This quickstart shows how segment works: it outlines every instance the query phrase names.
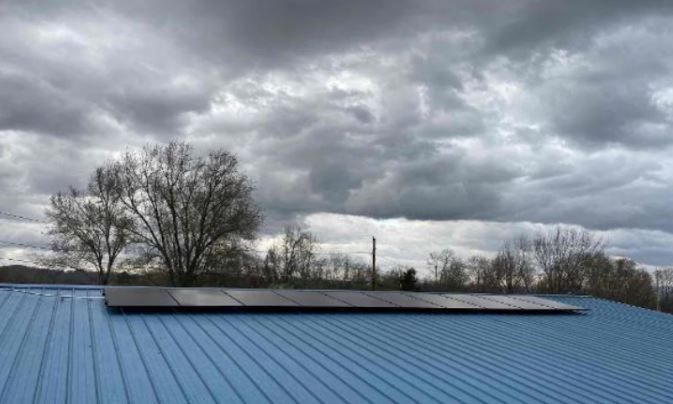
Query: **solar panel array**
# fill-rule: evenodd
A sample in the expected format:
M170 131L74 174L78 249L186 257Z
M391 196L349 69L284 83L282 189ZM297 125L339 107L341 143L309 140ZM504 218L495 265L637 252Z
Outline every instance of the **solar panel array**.
M442 312L480 312L484 311L505 312L572 312L584 309L535 296L523 295L468 294L427 293L419 292L387 291L315 290L197 288L111 287L107 287L105 291L106 306L124 308L160 308L193 309L204 308L238 311L272 310L285 311L419 311Z

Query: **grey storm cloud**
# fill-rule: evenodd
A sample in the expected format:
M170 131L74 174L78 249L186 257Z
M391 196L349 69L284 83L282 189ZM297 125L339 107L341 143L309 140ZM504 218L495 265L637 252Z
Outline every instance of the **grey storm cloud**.
M0 183L13 192L0 197L0 207L38 216L53 191L82 183L95 166L129 148L175 138L188 140L200 150L223 146L234 151L257 186L257 196L273 229L284 220L315 214L358 215L376 219L405 218L410 220L569 223L607 231L614 229L647 229L649 236L673 233L673 160L669 157L673 144L673 39L670 27L673 5L670 1L408 1L325 1L309 0L264 1L68 1L4 1L0 8ZM637 244L626 236L620 248L625 251ZM664 261L664 250L659 244L652 254Z

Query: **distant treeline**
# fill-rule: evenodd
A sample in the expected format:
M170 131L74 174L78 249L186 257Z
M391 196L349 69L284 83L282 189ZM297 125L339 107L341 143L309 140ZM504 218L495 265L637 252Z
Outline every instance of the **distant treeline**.
M466 259L458 256L450 249L430 253L426 264L433 275L418 279L416 268L399 265L387 271L377 268L375 285L377 289L491 293L516 293L587 294L629 304L673 312L673 269L657 270L655 279L652 274L629 259L611 257L606 254L604 242L589 231L559 226L551 231L530 237L520 236L504 242L502 247L494 257L473 256ZM368 289L373 286L371 266L363 260L340 254L322 257L318 253L318 241L312 233L296 228L287 228L283 239L269 250L264 259L247 255L245 259L225 261L219 266L236 279L254 278L259 286L292 287L339 287L344 285L351 288Z
M431 271L431 277L418 278L416 268L400 265L388 270L377 268L374 278L369 262L344 254L320 255L318 240L313 234L295 227L287 227L282 239L262 256L244 249L231 249L219 255L219 260L207 271L202 272L193 282L194 286L278 288L357 289L436 291L454 292L585 294L643 307L673 312L673 269L659 270L653 276L630 259L609 257L604 251L603 243L589 232L563 227L531 238L519 237L504 243L500 251L493 257L473 256L466 259L459 257L450 249L429 253L427 265ZM92 271L43 269L20 266L0 267L0 282L25 283L99 284L98 274ZM170 286L174 284L166 270L126 266L111 274L108 283L114 285Z

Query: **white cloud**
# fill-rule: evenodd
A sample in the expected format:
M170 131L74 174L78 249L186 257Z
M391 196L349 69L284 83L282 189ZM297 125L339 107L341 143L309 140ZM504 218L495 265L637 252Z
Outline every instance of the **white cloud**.
M567 2L562 9L531 4L526 0L472 4L444 2L334 2L317 7L294 2L291 14L282 3L223 2L188 5L178 1L120 2L104 5L70 2L37 6L22 2L4 2L0 16L0 182L6 192L0 196L0 209L40 216L50 193L70 185L81 185L95 166L127 149L172 138L187 139L201 151L220 146L238 153L243 168L257 184L257 198L267 211L267 233L275 233L283 222L304 216L327 239L336 238L347 247L370 237L357 229L386 229L402 242L380 247L396 259L419 262L420 250L407 250L399 245L454 245L462 253L489 251L512 231L563 222L603 231L625 231L614 247L653 264L673 260L665 246L673 229L673 163L670 157L673 119L670 6L636 2ZM321 229L316 217L334 225ZM656 245L648 247L638 237Z

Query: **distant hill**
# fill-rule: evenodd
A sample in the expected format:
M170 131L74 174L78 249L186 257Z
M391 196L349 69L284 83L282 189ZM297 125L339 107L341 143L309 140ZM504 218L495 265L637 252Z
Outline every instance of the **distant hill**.
M27 283L50 284L96 284L96 274L79 271L69 271L50 269L32 267L20 265L10 265L8 266L0 266L0 283Z
M24 283L43 284L86 285L98 285L96 273L83 271L50 269L33 267L21 265L10 265L8 266L0 266L0 283L15 283L20 284ZM122 272L111 275L110 284L125 285L168 285L168 280L165 274L159 273L149 273L141 274L135 273Z
M7 266L0 266L0 283L33 284L91 285L98 285L96 273L82 271L50 269L19 265L11 265ZM166 273L160 272L144 272L140 273L128 272L119 272L111 274L110 285L135 285L158 286L170 286L170 281ZM201 286L238 286L249 287L258 285L251 285L249 280L232 279L224 275L215 274L210 277L203 279Z

